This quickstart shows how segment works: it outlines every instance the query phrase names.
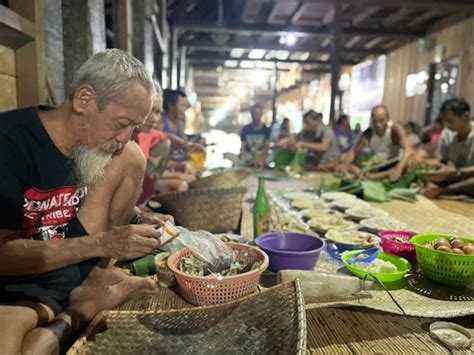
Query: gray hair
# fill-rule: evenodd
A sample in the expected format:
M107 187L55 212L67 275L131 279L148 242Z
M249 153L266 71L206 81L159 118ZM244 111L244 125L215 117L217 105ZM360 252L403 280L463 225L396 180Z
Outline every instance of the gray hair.
M143 64L137 59L131 55L119 49L108 49L92 56L75 72L73 80L69 88L68 97L72 99L77 89L83 85L91 85L97 96L96 101L99 110L102 110L108 104L120 97L133 81L139 81L153 97L156 92L153 80Z

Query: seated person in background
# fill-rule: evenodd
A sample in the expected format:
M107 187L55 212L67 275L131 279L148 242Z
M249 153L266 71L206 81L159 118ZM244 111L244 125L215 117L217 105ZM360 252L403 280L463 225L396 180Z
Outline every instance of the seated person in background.
M275 143L277 147L283 148L287 148L288 144L291 139L291 131L290 122L289 118L285 117L280 125L278 134L275 139Z
M407 122L404 126L407 137L408 140L412 147L413 148L417 148L420 144L420 136L419 134L420 128L415 122L411 121Z
M163 110L161 114L162 131L166 134L167 138L172 142L172 149L171 160L178 161L187 160L187 153L194 151L200 151L206 154L206 149L203 145L189 142L184 132L184 125L185 113L188 107L188 102L186 94L180 90L168 90L163 91Z
M305 165L305 169L310 170L324 170L333 169L338 163L340 155L338 147L337 140L332 128L325 126L322 121L323 115L312 110L311 110L303 115L303 129L296 137L295 147L298 149L306 149L307 151Z
M149 279L130 276L109 264L110 258L125 260L142 256L159 246L159 235L154 226L163 223L163 216L141 214L142 221L153 225L129 224L136 212L135 204L139 195L145 168L145 161L139 147L129 140L135 126L140 125L150 112L155 92L152 80L142 63L125 52L117 49L110 49L96 54L85 62L75 74L65 102L57 108L42 106L24 108L0 114L0 245L0 350L6 354L31 353L58 354L60 341L92 319L100 311L115 307L137 292L155 292L156 284Z
M398 162L394 167L386 171L379 173L368 174L367 177L373 179L378 179L388 177L390 181L395 181L399 179L407 167L408 161L412 153L412 149L405 132L404 128L400 125L389 120L389 114L387 109L384 105L380 105L373 108L371 112L371 127L365 131L363 133L356 143L354 147L341 157L341 164L335 169L338 171L349 171L347 170L357 171L353 164L356 158L364 149L368 148L382 161L389 160L401 156Z
M262 123L263 109L261 105L258 104L251 107L250 111L252 119L252 123L242 128L241 135L241 140L240 159L247 165L262 168L265 166L268 154L270 133L270 128L266 126Z
M348 115L344 114L339 118L337 123L334 128L334 133L337 137L338 147L341 153L345 153L352 147L353 143L353 134L350 127L350 120Z
M438 169L429 176L429 181L438 185L425 188L422 193L428 197L432 198L436 198L441 195L458 195L462 194L474 196L474 123L471 121L469 104L463 99L459 98L456 98L445 101L441 107L441 115L446 128L442 132L439 142L437 153L439 161L437 164L431 164Z
M134 139L141 148L146 160L146 172L142 187L142 192L138 200L139 205L143 204L152 195L158 193L166 193L174 191L187 191L189 187L187 182L195 180L195 173L191 172L185 163L174 162L170 162L169 159L171 148L171 141L167 139L166 134L156 128L159 124L159 116L161 111L162 93L160 85L155 81L155 89L157 93L150 113L142 125L138 126L134 133ZM174 172L166 172L168 165L180 170L182 169L184 173Z

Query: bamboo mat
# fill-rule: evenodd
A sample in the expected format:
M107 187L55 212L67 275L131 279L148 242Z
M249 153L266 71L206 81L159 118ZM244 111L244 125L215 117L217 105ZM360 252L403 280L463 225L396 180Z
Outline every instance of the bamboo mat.
M427 316L432 317L449 318L474 314L474 290L467 290L461 291L436 284L418 274L406 278L399 283L391 284L391 292L407 315L419 317ZM441 209L424 197L418 195L418 201L414 203L396 200L385 203L372 203L377 207L387 211L394 217L408 224L415 230L422 232L431 232L466 235L474 235L474 221L464 216ZM341 299L334 299L330 301L318 299L306 299L306 308L311 309L330 306L334 307L348 305L368 308L398 314L404 314L384 290L364 291L356 297ZM300 191L319 183L320 175L312 174L304 180L294 181L290 180L270 181L265 182L267 189L274 193L286 191ZM326 252L322 252L315 269L331 273L345 273L350 275L340 262L333 259ZM250 240L253 236L253 227L251 210L252 204L251 200L244 200L242 220L247 222L240 227L242 236ZM251 192L256 183L256 177L248 177L244 182ZM331 183L332 176L323 174L326 183Z
M436 319L422 318L413 318L371 311L356 309L320 308L306 311L307 321L307 338L308 354L423 354L452 354L445 347L431 338L428 331L430 323ZM456 320L456 323L467 327L474 336L474 317ZM453 354L472 354L472 350L454 351Z

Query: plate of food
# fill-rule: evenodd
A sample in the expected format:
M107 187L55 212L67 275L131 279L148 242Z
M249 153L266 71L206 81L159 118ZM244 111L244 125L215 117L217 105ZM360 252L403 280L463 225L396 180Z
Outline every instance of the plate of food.
M319 197L315 194L307 192L286 192L288 193L284 193L283 196L285 199L292 200L298 200L315 199L319 199Z
M326 215L337 215L343 217L342 213L335 210L333 210L329 208L317 209L312 208L310 209L305 209L301 211L302 216L306 218L306 219L310 219L316 217L320 217Z
M342 211L346 211L346 210L354 207L365 208L371 208L370 204L362 200L356 198L352 200L348 199L335 200L330 203L332 207Z
M381 282L393 282L402 279L407 272L411 269L411 265L407 260L397 256L380 252L378 253L377 257L374 261L367 263L361 262L349 263L348 260L354 255L360 252L359 250L353 250L342 253L341 260L346 267L351 273L360 278L365 278L367 274L374 276Z
M385 211L368 205L369 206L362 206L364 207L358 206L352 207L346 210L345 209L345 214L350 217L354 220L358 221L375 217L387 217L389 216L388 212Z
M328 241L335 243L340 251L348 250L361 249L376 247L380 245L380 238L373 234L356 230L344 231L329 229L325 236Z
M321 215L323 216L314 217L309 220L308 225L318 232L322 233L326 233L330 229L339 231L354 230L358 229L358 225L350 221L346 220L340 216L336 215Z
M321 209L326 209L330 207L327 203L320 199L297 199L292 201L290 205L292 208L299 209L310 209L314 210Z
M372 217L374 218L364 219L359 222L362 227L368 231L372 233L378 234L382 230L407 230L411 228L407 224L396 219L391 217Z
M335 191L337 192L326 192L321 195L322 198L329 201L340 200L353 200L357 199L357 197L351 194L344 192L339 192Z

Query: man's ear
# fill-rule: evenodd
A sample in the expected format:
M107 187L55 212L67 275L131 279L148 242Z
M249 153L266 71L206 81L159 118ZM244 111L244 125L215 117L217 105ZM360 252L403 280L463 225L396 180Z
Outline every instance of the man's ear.
M75 92L72 101L72 105L75 112L82 113L91 107L91 105L96 106L96 95L94 89L89 85L81 85Z

